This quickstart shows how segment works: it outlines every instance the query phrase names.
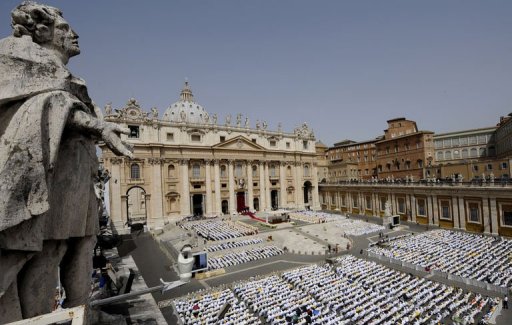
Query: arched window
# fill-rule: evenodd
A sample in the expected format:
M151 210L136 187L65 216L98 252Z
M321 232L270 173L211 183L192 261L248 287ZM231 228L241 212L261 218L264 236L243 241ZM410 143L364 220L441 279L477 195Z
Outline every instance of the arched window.
M485 157L486 155L486 148L480 148L480 154L479 152L480 157Z
M436 155L436 159L439 161L443 160L444 159L444 155L443 152L439 151L438 151Z
M304 177L310 177L310 170L309 165L304 165Z
M254 165L252 167L252 174L253 178L257 177L257 167L258 166Z
M198 163L194 163L192 166L192 177L197 178L199 178L201 175L200 170L201 172L200 165Z
M452 156L451 151L445 151L445 159L447 160L451 160L452 158Z
M175 172L175 166L171 164L171 165L168 166L168 176L169 178L176 177Z
M132 164L131 167L130 171L130 175L131 179L140 179L140 166L137 164Z
M475 148L471 148L470 153L470 157L477 157L477 149Z
M463 160L464 158L468 158L468 151L467 149L463 149L462 152L462 156Z

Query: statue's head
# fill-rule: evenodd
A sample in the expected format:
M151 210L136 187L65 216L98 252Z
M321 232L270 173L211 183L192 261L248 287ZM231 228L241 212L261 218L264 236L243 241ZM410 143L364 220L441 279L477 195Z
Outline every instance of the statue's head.
M30 36L34 42L46 48L56 51L62 58L65 63L69 58L80 54L78 42L78 36L71 28L67 22L62 16L62 12L58 8L40 4L30 1L25 1L13 10L11 14L12 20L13 36L17 37L21 37L25 35Z

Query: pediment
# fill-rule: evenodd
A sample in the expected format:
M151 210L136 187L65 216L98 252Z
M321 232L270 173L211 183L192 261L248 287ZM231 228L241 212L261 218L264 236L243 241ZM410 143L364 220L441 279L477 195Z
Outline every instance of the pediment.
M257 144L242 136L239 136L221 143L219 143L213 146L214 149L241 150L252 150L261 151L265 150L265 148Z

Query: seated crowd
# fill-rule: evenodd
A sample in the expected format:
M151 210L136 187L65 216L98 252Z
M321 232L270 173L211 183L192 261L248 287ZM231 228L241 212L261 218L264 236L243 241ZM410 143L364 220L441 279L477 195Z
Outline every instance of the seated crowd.
M282 254L284 253L283 250L275 246L265 246L263 247L255 248L248 250L238 251L229 253L224 255L213 257L208 259L208 270L218 269L236 265L270 257Z
M197 234L209 240L223 240L256 234L257 232L257 228L238 222L226 221L215 219L213 220L202 220L186 222L179 224L184 229L189 230L193 229Z
M207 247L207 251L210 252L218 251L223 250L234 248L263 243L263 240L260 238L255 238L251 239L238 241L230 241Z
M221 291L204 294L196 294L195 297L189 298L176 299L174 303L177 313L183 324L223 324L228 325L251 324L261 324L258 318L250 313L243 302L239 303L230 289L226 289ZM218 314L227 302L232 306L221 320L217 319Z
M342 218L342 216L330 213L323 212L319 211L306 210L297 211L291 212L289 214L290 219L303 221L309 223L323 223L328 222L335 221L340 218Z
M367 251L423 267L427 270L435 269L452 275L484 282L503 287L512 288L512 265L510 261L510 255L512 251L512 241L499 239L487 236L444 230L435 230L394 241L383 247L372 247Z
M335 221L335 226L343 229L343 231L346 235L357 236L361 236L375 232L382 231L386 228L384 226L371 223L360 220L347 218L346 217L342 217Z
M246 323L239 324L249 324L247 315L252 312L269 324L426 324L452 323L471 324L478 322L484 324L488 322L501 299L486 297L457 288L393 270L373 262L360 259L348 254L335 260L333 265L310 265L284 272L281 276L273 275L233 285L235 297L232 305L246 309L239 311ZM175 304L182 318L194 313L192 305L198 301L189 299L189 301L180 300ZM216 307L222 303L211 302L212 298L206 301ZM228 293L224 295L231 297Z

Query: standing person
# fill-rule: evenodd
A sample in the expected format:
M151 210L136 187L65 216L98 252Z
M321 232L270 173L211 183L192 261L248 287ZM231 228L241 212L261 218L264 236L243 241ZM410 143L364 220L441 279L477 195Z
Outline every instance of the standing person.
M92 252L95 245L99 222L99 208L94 189L94 180L98 170L95 141L103 141L115 154L131 157L130 148L121 141L120 133L128 134L129 130L103 121L100 109L90 100L84 80L72 75L66 66L70 58L79 54L78 36L64 19L60 9L27 1L11 11L13 36L0 40L0 197L0 297L0 324L51 312L57 276L57 266L61 266L61 280L66 292L64 307L73 307L87 303L90 291L90 280L92 269Z
M503 301L503 307L504 309L508 309L508 297L509 296L505 295Z

